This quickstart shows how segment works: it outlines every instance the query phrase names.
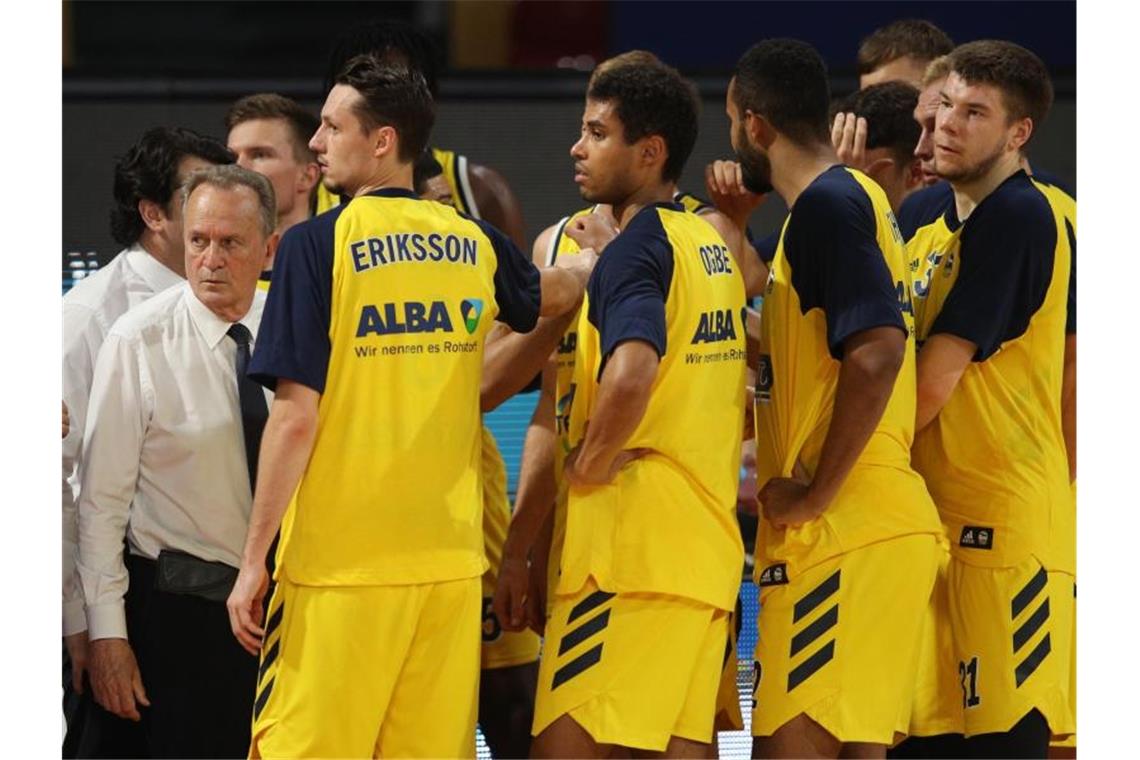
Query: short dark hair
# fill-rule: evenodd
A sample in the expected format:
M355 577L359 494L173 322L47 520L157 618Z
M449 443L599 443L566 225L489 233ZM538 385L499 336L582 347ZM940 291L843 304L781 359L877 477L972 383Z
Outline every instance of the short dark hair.
M351 59L336 79L336 84L348 85L358 91L362 98L355 110L366 131L381 126L393 126L399 137L399 160L410 163L425 149L435 117L434 104L423 76L417 71L400 64L386 63L373 55L362 55Z
M749 110L767 119L773 127L796 143L830 142L828 117L830 98L828 75L824 61L812 46L800 40L779 38L764 40L752 46L739 60L734 71L734 100L742 115Z
M297 161L305 163L315 161L315 155L308 146L309 141L319 127L320 120L296 101L275 93L260 93L243 97L232 105L225 116L225 124L227 131L246 121L266 119L281 119L287 123L291 132L294 157Z
M114 170L113 194L114 204L110 214L111 235L120 245L129 246L137 242L146 226L138 209L139 200L148 200L167 208L178 185L178 165L186 156L193 156L214 164L234 163L235 156L219 141L182 127L154 127L149 130L117 160Z
M427 181L443 173L442 167L430 150L425 150L418 155L413 166L413 188L419 194L423 193Z
M961 45L950 55L950 69L970 84L989 84L1000 90L1010 119L1031 118L1035 131L1045 119L1052 105L1054 92L1048 69L1038 56L1025 48L1011 42L996 40L981 40Z
M698 132L699 102L695 87L674 69L662 63L641 62L609 67L596 74L588 84L587 99L615 103L615 112L623 127L623 137L628 145L650 135L660 135L666 144L667 154L663 169L663 180L678 181L695 144Z
M438 76L441 66L439 53L435 45L429 37L411 25L402 22L386 20L375 20L366 24L354 26L343 33L336 39L330 52L323 90L326 95L337 81L337 77L351 59L361 55L375 55L385 63L400 63L421 73L434 100L438 95Z
M917 19L903 19L891 23L876 30L862 40L857 55L857 70L860 75L868 74L889 63L903 57L910 57L924 63L951 52L955 48L952 39L938 27L929 21Z
M842 112L852 112L867 120L867 140L866 145L867 149L887 148L898 164L904 165L913 160L915 147L921 135L921 128L912 116L918 102L919 91L910 84L898 80L873 85L850 95L840 103L838 110Z

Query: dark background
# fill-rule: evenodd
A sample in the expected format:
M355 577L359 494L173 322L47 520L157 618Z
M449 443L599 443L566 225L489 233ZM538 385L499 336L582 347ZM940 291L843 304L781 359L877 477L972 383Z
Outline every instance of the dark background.
M459 151L504 173L519 197L530 237L582 204L571 181L570 145L576 140L587 73L597 61L632 48L649 49L696 80L704 98L700 138L682 181L682 188L703 195L703 168L711 159L730 156L723 92L735 60L753 41L772 36L794 36L815 44L828 63L836 96L856 89L854 62L860 39L878 27L898 18L925 18L939 25L958 42L990 37L1011 39L1039 53L1054 74L1058 100L1031 149L1033 163L1076 185L1075 2L643 2L543 2L524 0L517 2L77 2L64 4L63 120L64 254L89 251L102 263L119 250L107 230L113 162L147 127L166 123L187 126L224 139L222 116L233 99L257 91L279 91L318 111L321 81L331 40L350 25L376 17L399 18L419 25L438 43L446 69L433 144ZM783 211L778 199L769 199L755 219L754 232L763 233L777 223Z

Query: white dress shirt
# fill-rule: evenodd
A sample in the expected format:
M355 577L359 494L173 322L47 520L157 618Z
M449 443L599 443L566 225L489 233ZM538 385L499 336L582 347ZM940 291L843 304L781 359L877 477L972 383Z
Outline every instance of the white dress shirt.
M78 463L82 457L81 447L95 361L103 342L113 323L131 308L184 280L136 244L122 251L105 267L77 283L63 298L63 399L69 409L70 433L63 441L62 472L63 594L63 636L81 632L86 628L82 589L76 569L78 526L76 508L79 486Z
M186 284L161 293L126 314L112 328L97 358L84 436L79 507L79 570L85 598L90 639L127 636L123 601L129 578L122 556L124 534L131 552L153 559L166 547L238 567L245 539L252 502L235 371L237 345L226 333L231 325L206 308ZM257 289L249 312L241 321L255 338L266 295Z

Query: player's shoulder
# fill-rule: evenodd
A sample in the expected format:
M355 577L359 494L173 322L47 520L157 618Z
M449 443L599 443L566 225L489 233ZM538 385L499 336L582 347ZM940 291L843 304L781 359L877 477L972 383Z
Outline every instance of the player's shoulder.
M1004 181L983 200L965 222L971 236L977 236L980 231L1028 232L1054 228L1055 224L1054 211L1044 190L1033 182L1025 172L1019 171Z
M841 165L835 165L826 170L809 184L795 201L791 213L791 224L801 228L806 225L824 224L844 219L865 221L874 219L874 200L870 191L860 180L855 171Z
M1041 169L1034 167L1031 180L1055 188L1075 201L1076 199L1076 191L1074 186L1067 182L1057 175L1045 169Z
M907 196L900 205L897 221L904 240L910 240L918 230L932 223L941 217L953 207L954 201L953 189L947 181L940 181L935 184L918 190Z
M673 197L673 201L681 205L685 211L695 214L700 215L704 214L715 209L708 201L694 194L681 190L677 190Z

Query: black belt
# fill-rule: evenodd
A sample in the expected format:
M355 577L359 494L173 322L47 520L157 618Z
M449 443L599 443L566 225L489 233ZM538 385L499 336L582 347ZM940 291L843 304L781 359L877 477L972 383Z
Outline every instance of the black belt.
M154 574L154 588L163 592L196 596L214 602L225 603L232 590L238 574L238 569L221 562L208 561L180 551L162 549L156 561L136 555L127 555L128 565L133 564Z

